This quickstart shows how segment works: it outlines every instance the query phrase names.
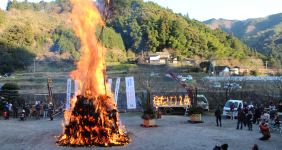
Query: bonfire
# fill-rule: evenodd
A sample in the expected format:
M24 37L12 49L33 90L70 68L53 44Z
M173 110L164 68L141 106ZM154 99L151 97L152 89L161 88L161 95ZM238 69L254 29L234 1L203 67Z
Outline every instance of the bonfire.
M65 111L64 115L65 121L62 125L64 129L57 144L63 146L71 146L75 147L80 146L124 146L130 141L129 137L125 134L124 127L121 123L118 117L119 116L113 94L106 90L107 83L105 81L105 72L106 68L105 63L105 55L106 49L98 41L95 35L97 25L106 26L97 8L92 0L71 0L73 7L71 17L75 24L74 29L76 36L80 38L82 47L83 54L79 62L76 63L77 69L69 74L73 80L78 80L79 84L79 89L76 94L79 96L71 98L71 106L70 111Z

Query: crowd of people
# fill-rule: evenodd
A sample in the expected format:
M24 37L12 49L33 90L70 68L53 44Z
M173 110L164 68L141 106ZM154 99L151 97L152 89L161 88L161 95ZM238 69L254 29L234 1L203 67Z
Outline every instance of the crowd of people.
M48 114L50 118L50 120L53 120L53 113L55 108L53 104L50 101L49 106L47 102L43 106L39 103L41 102L38 102L35 107L36 111L36 119L40 120L41 113L41 109L43 109L43 118L47 118ZM13 104L6 102L5 108L4 111L4 118L5 120L9 120L10 118L10 114L12 110L14 113L14 118L18 118L18 113L19 115L18 109L19 111L19 106L17 102L16 100ZM31 111L29 105L26 103L25 102L22 108L22 112L21 110L19 120L24 120L29 117L31 117ZM59 109L59 114L63 114L63 109L64 105L61 103L60 102Z
M262 140L268 140L271 136L269 129L269 124L273 125L274 126L280 126L280 117L278 116L282 115L282 104L280 100L277 110L278 114L276 112L276 108L273 101L271 100L270 99L269 106L269 112L266 111L267 107L266 109L262 103L260 107L256 105L255 107L252 103L252 101L248 106L246 102L244 102L243 107L240 103L236 111L237 111L237 125L236 129L243 129L243 124L245 128L247 126L248 126L248 130L253 131L253 124L259 125L260 130L263 135L264 136L259 139ZM221 116L222 112L218 106L215 112L217 126L218 126L220 122L220 126L222 126L221 121ZM230 110L231 120L235 120L234 119L235 106L233 102L230 106ZM274 116L277 115L276 117Z

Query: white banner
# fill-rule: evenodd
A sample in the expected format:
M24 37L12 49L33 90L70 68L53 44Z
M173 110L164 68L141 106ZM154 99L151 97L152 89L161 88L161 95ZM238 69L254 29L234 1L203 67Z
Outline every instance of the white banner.
M71 84L72 80L70 79L68 79L67 82L67 97L66 106L66 110L69 111L70 109L70 103L71 89Z
M126 88L127 104L127 108L130 109L136 109L136 105L135 94L134 81L134 77L125 77Z
M116 81L115 94L114 100L117 105L118 95L120 83L120 78L118 77Z
M75 80L75 92L74 90L75 94L75 98L76 97L78 93L76 92L78 92L78 88L79 84L78 80Z
M111 92L112 82L112 78L108 78L108 91Z

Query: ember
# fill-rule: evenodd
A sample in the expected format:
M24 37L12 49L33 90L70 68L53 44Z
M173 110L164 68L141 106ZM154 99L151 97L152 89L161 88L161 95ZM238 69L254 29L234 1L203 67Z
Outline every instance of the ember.
M65 121L62 125L64 128L64 132L57 143L58 145L65 146L71 146L75 147L80 146L86 147L91 146L124 146L130 141L129 137L125 134L120 121L119 122L118 114L112 93L107 92L106 87L104 72L106 70L105 63L105 57L104 59L106 48L102 47L95 36L96 28L98 24L104 25L105 24L102 20L99 12L95 6L92 0L71 0L73 7L71 18L74 20L75 24L74 30L76 34L81 40L83 55L79 62L77 64L77 70L71 72L70 75L73 80L78 80L79 84L79 89L77 93L78 96L71 99L71 110L64 113Z

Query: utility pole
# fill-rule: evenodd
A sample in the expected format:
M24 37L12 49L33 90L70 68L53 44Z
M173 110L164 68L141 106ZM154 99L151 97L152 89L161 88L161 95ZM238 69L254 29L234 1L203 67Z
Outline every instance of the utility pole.
M34 75L35 73L35 58L34 60Z
M267 65L268 61L266 61L266 76L267 74Z

